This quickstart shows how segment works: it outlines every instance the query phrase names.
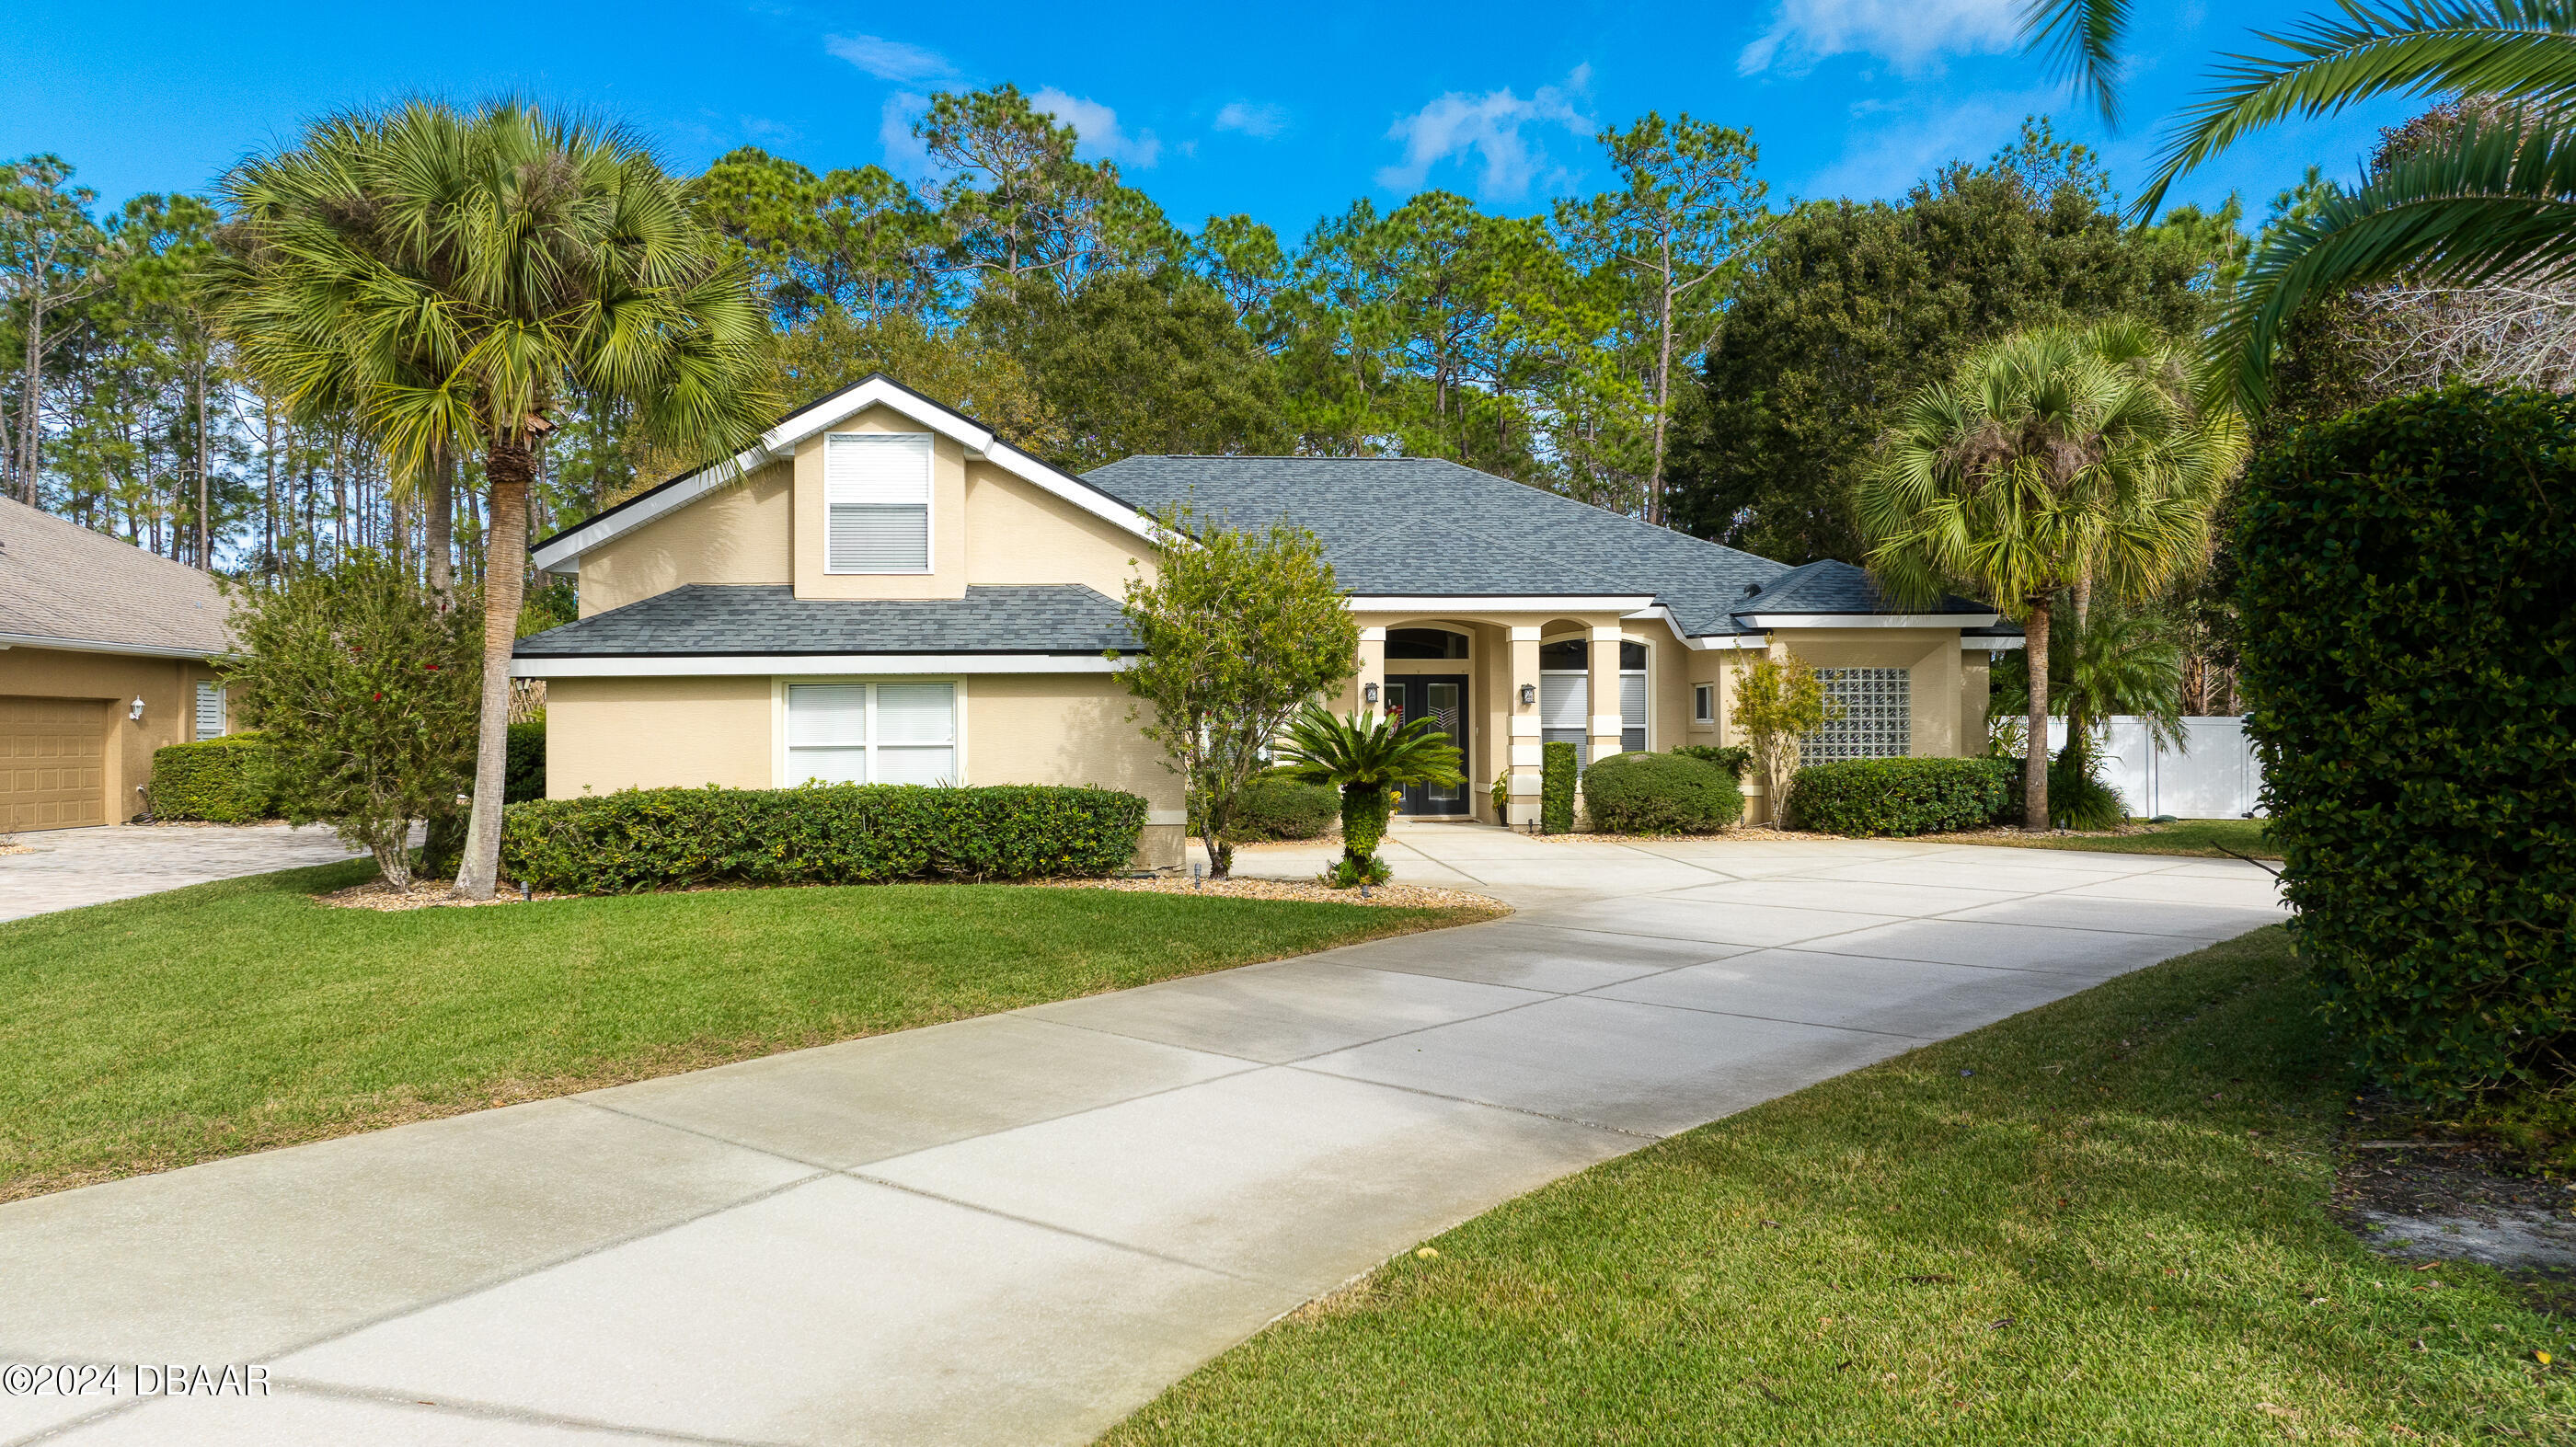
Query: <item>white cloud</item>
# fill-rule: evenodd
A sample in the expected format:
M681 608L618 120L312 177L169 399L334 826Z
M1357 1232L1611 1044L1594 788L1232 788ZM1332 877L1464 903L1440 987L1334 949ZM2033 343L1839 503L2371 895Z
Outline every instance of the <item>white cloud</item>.
M1237 131L1261 140L1275 137L1285 129L1290 117L1284 108L1275 104L1238 101L1228 103L1219 110L1212 123L1213 128L1220 131Z
M1121 127L1114 109L1090 100L1075 97L1051 86L1039 89L1028 98L1032 107L1073 128L1083 146L1107 158L1146 168L1154 167L1160 155L1161 143L1151 130L1141 130L1131 136Z
M917 181L932 177L934 169L925 145L912 131L913 120L929 111L929 97L920 94L900 92L888 97L881 108L879 136L888 171L900 178Z
M1596 124L1577 109L1574 101L1588 86L1589 66L1578 66L1563 87L1545 86L1524 100L1507 87L1477 97L1451 91L1393 125L1388 137L1405 143L1405 159L1376 173L1377 184L1395 191L1420 189L1433 166L1446 159L1478 159L1484 167L1477 188L1484 199L1509 200L1525 196L1547 153L1523 135L1523 127L1560 125L1575 135L1590 135Z
M2025 0L1783 0L1771 27L1739 53L1738 73L1753 75L1780 61L1793 66L1834 55L1860 53L1884 59L1903 72L1916 73L1934 65L1944 53L1997 53L2018 45Z
M824 44L829 53L880 79L903 82L953 75L954 67L939 53L904 42L869 35L827 36Z
M1800 194L1810 197L1848 196L1857 199L1899 199L1916 181L1929 178L1939 167L1954 160L1981 163L2015 139L2024 116L2046 113L2052 92L2037 90L2023 93L1977 96L1939 110L1907 106L1888 109L1884 124L1851 134L1840 158L1810 179Z

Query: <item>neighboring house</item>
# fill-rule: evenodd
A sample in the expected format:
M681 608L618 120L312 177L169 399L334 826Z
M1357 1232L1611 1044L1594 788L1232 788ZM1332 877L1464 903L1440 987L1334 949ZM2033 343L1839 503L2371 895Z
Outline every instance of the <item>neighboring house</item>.
M1178 863L1184 814L1180 785L1139 731L1108 650L1130 645L1117 599L1136 570L1153 568L1161 534L1149 514L1179 503L1244 526L1284 517L1320 536L1362 628L1358 675L1339 703L1438 718L1465 751L1467 784L1406 791L1404 812L1526 824L1535 817L1542 742L1569 739L1586 755L1729 741L1733 664L1784 648L1824 670L1847 715L1810 744L1810 758L1983 752L1989 652L2022 642L1990 609L1956 598L1922 614L1886 608L1861 570L1832 561L1791 568L1446 462L1415 459L1134 457L1079 477L1042 463L955 412L878 375L793 413L729 466L679 477L537 545L539 567L579 576L580 620L518 641L515 674L549 680L548 783L554 797L662 785L788 786L808 780L1095 784L1143 793L1151 803L1145 862ZM1497 821L1488 795L1497 775L1509 778L1510 818Z
M154 750L167 745L223 735L231 726L223 692L209 661L228 650L227 608L211 576L10 499L0 499L0 833L116 823L144 812Z

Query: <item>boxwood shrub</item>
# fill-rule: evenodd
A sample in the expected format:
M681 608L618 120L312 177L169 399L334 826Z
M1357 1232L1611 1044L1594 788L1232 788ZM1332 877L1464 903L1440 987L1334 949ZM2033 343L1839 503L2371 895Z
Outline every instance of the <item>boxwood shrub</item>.
M541 721L507 724L504 778L504 803L517 803L546 798L545 745L545 724Z
M1989 758L1895 757L1837 761L1803 766L1792 777L1788 810L1792 828L1859 837L1902 836L1976 828L1995 822L2010 798L2009 775L2016 766L2011 761Z
M210 740L167 746L155 751L148 797L156 818L240 824L260 821L275 816L274 752L257 733L243 733Z
M1542 744L1542 759L1539 827L1543 834L1569 833L1573 829L1578 765L1577 746L1570 742L1550 741Z
M1624 753L1603 758L1584 771L1582 782L1587 812L1595 830L1634 834L1713 833L1729 827L1743 816L1744 798L1733 776L1718 765L1678 754Z
M1682 745L1671 749L1672 754L1695 759L1723 769L1740 783L1752 760L1751 749L1742 746Z
M1147 801L1133 794L1093 788L1026 786L959 788L883 785L814 785L788 790L656 789L515 804L507 808L502 865L509 878L543 889L582 893L622 893L713 884L849 884L904 880L1001 880L1106 875L1128 867L1146 817Z
M1242 841L1271 840L1311 840L1325 835L1339 819L1340 792L1331 786L1278 777L1254 779L1240 800L1234 837Z
M2378 1083L2424 1100L2453 1100L2496 1086L2559 1084L2576 1075L2576 593L2576 406L2541 394L2457 388L2392 400L2295 433L2253 467L2239 515L2240 611L2263 626L2246 630L2241 669L2270 812L2301 954L2311 962L2328 1016Z

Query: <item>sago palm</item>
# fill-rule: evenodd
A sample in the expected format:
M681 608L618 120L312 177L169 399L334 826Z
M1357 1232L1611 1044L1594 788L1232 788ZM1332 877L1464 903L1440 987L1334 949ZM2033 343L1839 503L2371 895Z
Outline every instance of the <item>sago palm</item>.
M1953 584L1976 591L2023 627L2032 664L2027 716L2026 821L2034 829L2048 826L2046 750L2050 608L2062 594L2080 600L2097 587L2116 599L2141 598L2202 561L2214 507L2246 450L2243 422L2230 406L2203 404L2207 384L2178 347L2133 324L2116 321L2085 329L2053 328L2018 333L1970 354L1950 381L1926 386L1901 406L1856 494L1855 509L1873 572L1899 605L1928 604Z
M741 269L687 205L680 184L622 130L505 101L469 113L416 101L383 112L349 113L315 123L295 147L245 163L222 182L235 217L220 292L223 321L250 369L291 407L341 409L376 438L400 474L419 477L438 455L481 457L489 494L484 590L484 675L474 797L458 893L488 899L497 877L510 658L526 568L528 497L541 443L571 398L626 405L656 442L699 458L722 459L756 435L773 409L761 386L767 320Z
M2267 40L2268 54L2229 56L2209 94L2175 118L2138 214L2151 214L2174 181L2252 133L2290 118L2329 114L2386 94L2468 102L2469 115L2353 194L2339 197L2306 222L2285 227L2251 261L2216 340L2236 364L2235 386L2249 407L2266 399L2272 354L2288 317L2309 297L2412 275L2475 286L2509 276L2551 273L2576 261L2576 137L2569 124L2576 97L2576 0L2405 0L2374 6L2346 0L2335 11ZM2130 0L2036 0L2026 12L2025 30L2035 45L2053 45L2108 120L2116 117L2120 57Z
M1370 712L1341 717L1311 702L1293 720L1277 754L1289 774L1304 781L1334 785L1340 790L1344 854L1336 878L1343 884L1383 882L1389 872L1375 854L1391 805L1390 791L1412 784L1454 784L1462 781L1460 753L1435 721L1427 717L1404 721Z

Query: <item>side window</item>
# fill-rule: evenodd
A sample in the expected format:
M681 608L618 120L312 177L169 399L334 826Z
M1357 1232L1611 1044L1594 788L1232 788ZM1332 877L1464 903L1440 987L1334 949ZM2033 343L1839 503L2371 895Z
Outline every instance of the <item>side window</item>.
M1714 684L1698 684L1693 687L1693 721L1699 724L1713 724L1715 720L1715 697L1716 689Z
M196 683L195 699L194 738L201 741L222 737L225 732L225 691L220 683L202 680Z

